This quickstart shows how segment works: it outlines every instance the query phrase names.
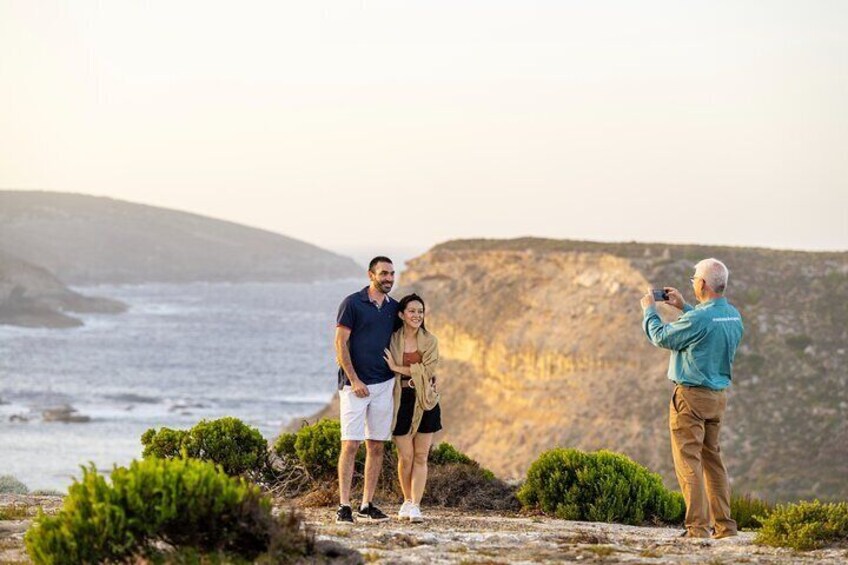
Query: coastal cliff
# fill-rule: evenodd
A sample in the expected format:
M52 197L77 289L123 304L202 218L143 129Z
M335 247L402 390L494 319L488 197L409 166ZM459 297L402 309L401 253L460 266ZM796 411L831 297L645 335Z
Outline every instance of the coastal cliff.
M743 314L746 332L737 356L721 442L734 490L776 500L807 498L844 499L848 496L848 308L848 253L816 253L739 248L626 243L616 244L528 239L513 240L469 240L444 243L408 263L395 297L414 290L427 301L427 325L439 337L443 362L439 371L443 394L444 438L503 477L520 477L540 452L556 446L618 450L661 474L668 485L675 487L666 414L672 386L666 377L668 353L649 344L642 332L639 299L648 287L676 286L691 304L695 302L688 280L698 259L714 256L728 263L731 273L727 297ZM660 314L670 321L677 311L661 305ZM331 406L323 414L337 415Z

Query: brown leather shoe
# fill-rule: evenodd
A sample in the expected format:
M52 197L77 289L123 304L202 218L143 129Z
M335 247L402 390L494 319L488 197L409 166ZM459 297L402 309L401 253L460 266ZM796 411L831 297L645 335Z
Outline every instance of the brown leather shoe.
M679 536L682 538L705 539L709 539L710 537L709 533L698 534L688 530L686 530Z
M713 539L721 539L738 536L737 535L739 534L735 531L723 531L725 532L718 533L714 533L712 536Z

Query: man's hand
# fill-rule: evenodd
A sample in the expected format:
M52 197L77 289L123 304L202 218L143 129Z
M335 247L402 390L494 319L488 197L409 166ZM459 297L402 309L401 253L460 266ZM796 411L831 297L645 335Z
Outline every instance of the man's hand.
M675 288L671 287L664 287L664 289L668 295L668 299L666 303L678 309L682 310L686 303L680 291Z
M643 311L649 307L655 305L655 300L652 291L649 289L647 293L642 298L640 302Z
M357 397L362 398L369 396L370 392L367 386L361 380L357 379L351 381L352 391Z

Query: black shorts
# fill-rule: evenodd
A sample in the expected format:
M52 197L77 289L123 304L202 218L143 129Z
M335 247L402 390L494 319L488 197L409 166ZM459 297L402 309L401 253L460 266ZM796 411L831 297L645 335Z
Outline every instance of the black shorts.
M398 412L396 425L392 435L399 436L408 434L411 426L415 402L415 390L411 388L401 388L401 395L400 406ZM424 411L418 428L417 433L433 433L442 430L440 406L437 404L433 409Z

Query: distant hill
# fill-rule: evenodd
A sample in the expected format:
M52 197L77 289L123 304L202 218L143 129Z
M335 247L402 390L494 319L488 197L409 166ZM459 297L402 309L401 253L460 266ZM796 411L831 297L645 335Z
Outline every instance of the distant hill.
M539 453L557 445L593 450L604 448L623 452L662 474L667 484L676 488L669 443L668 406L672 386L666 377L668 353L649 344L642 332L639 300L647 287L667 285L678 287L690 303L696 303L688 280L698 259L714 256L726 261L731 271L728 298L743 314L746 331L735 366L722 445L734 489L772 499L822 498L848 500L848 253L815 253L727 247L562 241L527 238L515 240L469 240L444 243L408 263L396 298L413 289L427 301L428 325L439 337L444 362L439 371L443 392L444 437L503 477L520 477ZM661 313L670 319L674 309L664 305ZM324 412L337 417L337 407Z
M0 191L0 251L46 269L64 283L73 284L214 281L309 281L361 276L364 270L350 259L301 241L270 232L193 214L100 197L64 193L24 191Z
M34 327L68 328L82 325L81 321L69 314L76 313L119 313L125 311L126 307L123 303L114 300L84 296L69 289L45 269L28 263L10 255L0 252L0 324Z

